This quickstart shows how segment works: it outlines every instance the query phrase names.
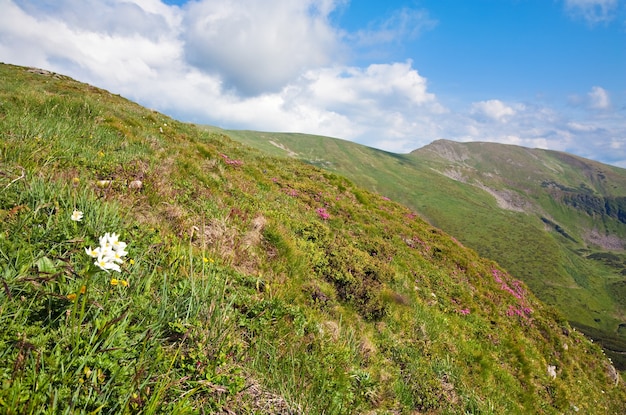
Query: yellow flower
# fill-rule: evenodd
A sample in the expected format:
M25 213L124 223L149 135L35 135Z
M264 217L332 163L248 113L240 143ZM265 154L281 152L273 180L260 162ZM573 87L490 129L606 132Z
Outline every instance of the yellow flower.
M203 261L204 263L208 263L209 261L210 260L205 257L203 257Z
M116 279L114 278L110 280L110 284L114 286L120 285L124 287L128 287L129 285L128 281L126 280Z
M129 262L131 265L134 265L135 263L134 259L130 259Z
M82 285L80 289L80 294L84 294L86 291L86 286L84 285Z
M77 295L75 293L70 293L72 294L68 294L66 297L68 300L73 301L76 299Z

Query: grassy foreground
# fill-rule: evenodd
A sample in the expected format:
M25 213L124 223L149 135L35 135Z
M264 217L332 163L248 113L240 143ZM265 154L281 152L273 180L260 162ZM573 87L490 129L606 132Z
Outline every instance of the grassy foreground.
M261 414L458 414L545 414L578 413L617 414L626 412L626 390L606 355L498 266L428 224L405 207L357 187L345 179L299 162L268 157L218 134L181 123L98 89L58 75L0 64L0 412L8 414L118 414L254 413ZM101 263L118 265L120 270L102 270L88 253L107 243L123 242L116 259Z

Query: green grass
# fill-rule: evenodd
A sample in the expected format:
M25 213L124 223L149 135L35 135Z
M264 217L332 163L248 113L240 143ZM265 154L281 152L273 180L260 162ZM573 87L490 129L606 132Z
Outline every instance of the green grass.
M443 414L556 414L572 412L574 407L585 413L621 413L626 409L626 389L612 379L608 357L495 263L485 259L417 216L411 209L351 184L349 180L298 161L274 158L233 141L226 136L178 122L113 95L60 76L38 75L20 67L0 66L0 412L10 414L96 413L171 414L203 413L402 414L420 413ZM99 246L99 236L114 231L129 247L120 271L108 273L96 267L84 248ZM75 208L85 213L81 222L70 219ZM558 367L555 380L547 374L548 364Z
M313 135L248 131L225 131L206 126L209 131L222 131L237 140L276 156L294 158L346 176L359 185L411 207L435 226L439 227L482 255L495 260L527 284L540 299L556 307L571 321L599 340L608 337L622 338L618 345L626 341L626 332L617 330L626 320L626 310L619 294L619 288L626 280L623 261L604 262L596 260L597 255L623 255L623 249L612 251L592 244L587 235L593 230L626 241L626 226L618 218L616 213L596 211L606 205L618 211L626 181L625 170L559 153L490 143L455 143L443 141L405 155L389 153L341 140ZM521 211L501 209L492 195L479 189L477 184L512 195ZM464 177L463 181L451 179L455 175ZM619 363L620 370L626 369L626 365ZM446 153L450 159L440 156Z

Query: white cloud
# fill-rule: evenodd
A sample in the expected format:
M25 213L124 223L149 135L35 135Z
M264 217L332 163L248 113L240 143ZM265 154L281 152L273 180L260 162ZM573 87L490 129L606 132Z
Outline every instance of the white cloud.
M511 116L516 115L516 110L510 106L507 105L501 101L496 99L491 100L476 102L472 104L471 113L481 118L485 117L489 119L502 122Z
M427 91L426 79L420 76L417 71L413 69L410 61L403 63L381 64L373 64L364 69L355 67L336 67L324 68L307 72L304 77L309 84L306 88L309 94L326 107L332 110L338 109L344 111L357 112L383 104L386 108L394 107L407 108L435 102L435 95Z
M577 122L575 121L571 121L566 124L567 127L574 132L584 132L586 133L594 131L596 129L594 126L584 123Z
M575 17L581 18L593 25L600 23L607 22L613 19L618 8L618 0L564 0L565 7L568 12Z
M178 19L175 13L176 8L171 8L156 0L117 1L109 0L24 0L17 2L24 11L38 20L55 20L63 22L74 30L84 32L98 32L110 35L117 35L126 36L136 34L143 36L152 36L155 40L161 34L168 32L172 25L177 23Z
M610 98L608 92L604 89L595 85L588 94L589 102L590 107L594 109L604 110L610 108L611 104Z
M328 14L333 10L334 2L309 0L257 0L217 1L189 2L185 16L185 53L189 61L200 70L219 75L228 85L243 95L255 95L266 92L275 92L303 71L328 64L340 58L341 47L338 31L328 22Z
M132 11L133 17L121 25L119 21L106 26L87 29L69 9L75 6L82 10L81 2L67 1L51 2L49 7L34 8L34 4L26 3L23 9L5 0L0 21L0 55L6 62L42 67L76 77L84 81L96 83L100 86L117 89L128 83L132 84L138 79L155 79L161 71L169 68L180 59L181 47L169 25L177 22L176 16L172 13L156 15L135 5L129 6L125 3L111 2L94 2L85 9L84 21L88 22L101 14L105 20L107 15ZM159 1L147 2L158 6ZM135 19L144 23L134 24ZM122 29L125 25L134 29ZM173 10L165 7L163 11ZM155 23L145 23L151 20Z

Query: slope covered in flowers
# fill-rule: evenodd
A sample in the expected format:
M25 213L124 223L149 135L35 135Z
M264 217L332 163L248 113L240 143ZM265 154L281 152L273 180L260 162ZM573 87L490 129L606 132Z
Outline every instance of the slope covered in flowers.
M497 414L624 413L626 398L625 388L602 351L529 293L523 283L419 218L410 209L357 187L344 178L301 163L268 157L227 138L171 119L103 91L55 74L4 65L0 67L0 370L0 411L6 413L293 413L311 414L490 413Z

